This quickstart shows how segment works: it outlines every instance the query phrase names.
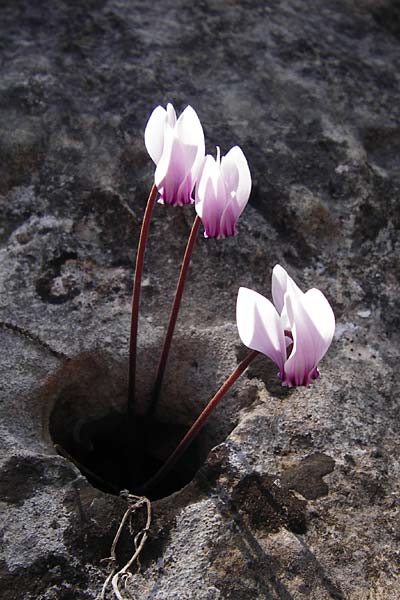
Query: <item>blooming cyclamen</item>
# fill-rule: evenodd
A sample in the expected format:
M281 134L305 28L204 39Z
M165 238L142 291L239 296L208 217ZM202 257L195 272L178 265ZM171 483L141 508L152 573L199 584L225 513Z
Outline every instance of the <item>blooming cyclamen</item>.
M204 237L221 238L236 235L236 222L247 204L251 189L251 177L247 161L241 149L236 145L220 160L220 150L217 146L217 160L207 154L196 186L195 201L196 210L203 223L205 230Z
M274 304L255 291L240 287L237 302L237 324L240 338L245 345L266 355L274 361L279 369L279 376L283 385L290 386L307 385L319 376L317 365L330 346L335 331L335 319L331 306L323 294L318 289L310 289L304 294L280 265L275 265L272 276L272 293Z
M150 156L156 165L155 177L154 181L160 195L160 202L176 206L193 203L192 194L197 177L203 163L205 154L205 146L203 129L196 113L192 107L188 106L177 120L175 111L172 105L168 103L166 111L161 105L156 107L150 117L145 130L145 145Z

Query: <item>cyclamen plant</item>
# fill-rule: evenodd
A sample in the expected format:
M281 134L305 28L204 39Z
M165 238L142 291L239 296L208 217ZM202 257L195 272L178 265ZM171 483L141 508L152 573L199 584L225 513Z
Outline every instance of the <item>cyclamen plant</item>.
M279 369L278 375L283 385L289 387L307 385L319 376L317 365L330 346L335 331L335 319L332 309L324 295L318 289L310 289L304 294L280 265L276 265L273 270L272 279L272 293L274 304L255 291L245 288L240 288L237 301L237 324L240 338L246 346L264 354L273 360Z
M212 238L222 238L236 235L236 224L248 201L251 189L251 176L247 161L241 149L236 145L220 160L220 147L217 147L217 157L215 161L209 154L205 158L196 189L195 200L196 211L204 226L204 236Z
M149 154L156 165L154 183L149 196L142 225L137 255L133 291L130 348L128 409L132 419L135 411L135 385L138 317L144 254L152 211L156 201L167 205L176 206L195 203L196 216L188 239L156 376L149 416L155 411L161 387L193 248L202 222L205 238L223 238L236 235L237 220L247 204L251 189L251 176L247 161L241 149L235 145L221 160L219 147L216 159L209 155L205 156L205 147L203 129L194 108L188 106L177 119L173 106L169 103L166 109L160 106L156 107L150 117L145 130L145 144ZM279 369L278 375L284 386L307 386L320 375L317 366L331 344L335 327L334 314L325 296L315 288L303 293L281 265L275 265L272 276L272 293L274 304L255 291L240 287L237 302L237 325L240 338L251 351L232 373L210 401L174 451L155 475L139 487L138 493L145 493L159 483L176 463L204 425L210 415L233 384L260 352L272 359Z
M145 129L145 145L150 156L156 165L154 182L160 196L159 202L175 206L193 203L192 193L200 170L203 164L205 151L204 133L199 119L193 108L189 106L185 109L177 120L175 111L172 105L168 104L166 110L159 106L152 113Z

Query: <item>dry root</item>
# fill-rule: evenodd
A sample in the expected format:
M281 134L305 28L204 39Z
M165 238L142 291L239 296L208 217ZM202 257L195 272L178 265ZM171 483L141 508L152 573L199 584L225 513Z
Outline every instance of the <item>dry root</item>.
M110 573L104 583L100 594L96 600L106 600L107 590L111 582L113 597L119 600L134 600L127 587L132 575L129 570L135 561L140 569L140 554L148 537L148 534L151 522L151 504L147 497L133 495L126 492L121 492L121 495L126 498L129 504L128 508L124 514L112 544L109 559L107 559L110 563ZM133 535L131 520L132 514L142 507L146 508L146 522L144 527L135 535L134 540L135 552L123 568L117 571L116 547L122 532L128 521L130 533Z

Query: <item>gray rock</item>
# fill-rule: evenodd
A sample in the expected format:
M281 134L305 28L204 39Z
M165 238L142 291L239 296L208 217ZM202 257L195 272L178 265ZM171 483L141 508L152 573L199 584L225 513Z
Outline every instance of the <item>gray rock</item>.
M1 508L0 595L3 600L96 599L107 575L110 546L126 506L125 500L91 484L73 463L57 452L54 442L92 456L91 420L100 431L109 412L120 413L125 407L131 288L135 249L154 169L143 144L143 129L153 106L171 101L179 110L193 104L204 124L209 152L239 144L248 158L253 177L253 192L235 239L217 241L198 238L159 409L159 426L143 440L143 448L162 462L184 430L244 355L234 324L237 288L243 284L269 296L271 269L279 261L303 288L319 287L331 301L337 317L336 341L321 364L322 376L312 387L282 390L273 366L263 357L255 361L215 413L185 465L186 486L154 503L150 536L127 587L134 597L158 600L332 600L392 600L399 596L399 386L397 380L400 313L399 293L400 89L400 10L395 0L339 0L199 1L167 0L149 5L133 0L34 2L5 0L1 6L0 155L0 334L2 349L0 364L0 504ZM138 413L144 413L183 250L193 217L193 208L175 209L156 206L147 250L141 310ZM131 537L125 532L117 557L122 567L134 550ZM105 445L104 469L118 470L120 465L106 463L112 447ZM143 469L142 456L132 456L132 469ZM136 532L143 526L141 510L132 521Z

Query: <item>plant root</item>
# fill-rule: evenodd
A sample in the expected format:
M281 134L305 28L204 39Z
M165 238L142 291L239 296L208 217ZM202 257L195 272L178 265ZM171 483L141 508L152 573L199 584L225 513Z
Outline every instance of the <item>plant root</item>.
M110 557L105 560L109 561L111 570L104 583L100 594L96 600L106 600L107 590L111 582L113 596L118 600L134 600L127 587L132 575L129 570L135 561L140 570L140 554L148 537L152 517L151 508L151 503L147 497L130 494L126 491L120 493L127 501L129 505L123 516L112 544L110 552ZM132 514L142 507L146 508L146 521L145 526L134 536L134 545L135 549L134 553L127 563L118 571L117 566L116 550L119 539L126 524L128 521L130 534L134 534L131 520Z

